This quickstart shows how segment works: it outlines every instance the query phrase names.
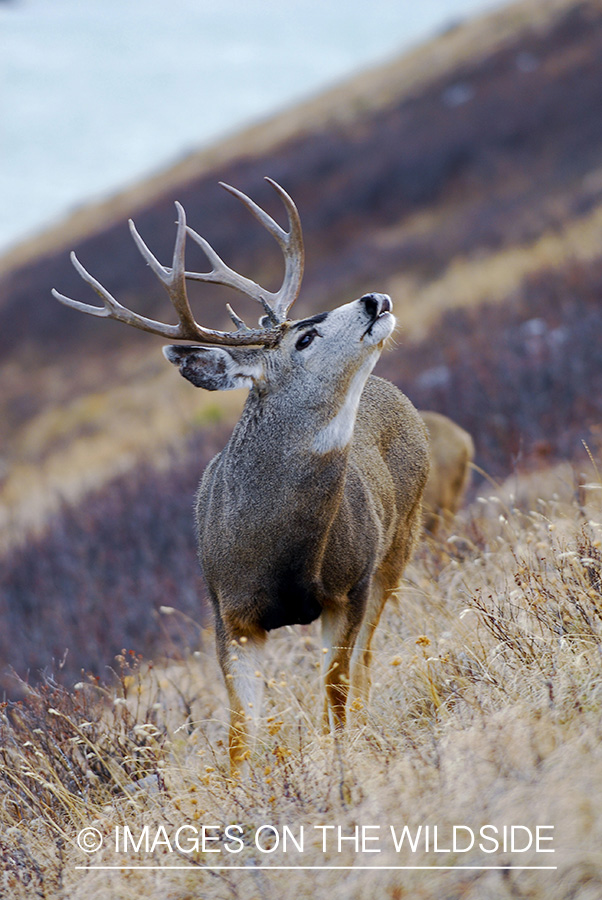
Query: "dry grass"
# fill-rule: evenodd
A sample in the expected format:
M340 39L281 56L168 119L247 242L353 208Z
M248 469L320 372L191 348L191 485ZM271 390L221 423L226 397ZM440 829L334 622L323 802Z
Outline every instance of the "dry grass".
M314 628L286 630L273 635L266 672L266 701L257 750L247 780L232 785L225 767L225 695L210 641L186 662L147 666L126 654L117 660L117 675L111 688L90 680L71 694L51 684L31 692L26 702L4 708L0 758L3 877L12 897L153 898L307 897L358 898L366 896L440 898L596 898L602 882L598 850L602 834L596 799L602 787L601 719L602 689L602 516L597 482L588 492L588 506L573 474L561 468L534 482L515 482L476 502L445 541L423 543L397 599L390 603L378 632L373 703L366 725L351 730L338 744L320 733L320 638ZM439 841L449 852L394 851L388 827L437 825L448 838L452 826L554 825L554 854L453 852L445 839ZM219 826L217 836L227 824L242 824L244 848L240 854L219 853L169 853L164 842L148 855L143 850L115 853L114 828L128 826L136 836L146 824L153 836L160 825L172 839L178 826ZM357 825L380 825L381 854L356 853L350 843L323 853L317 825L340 825L349 836ZM257 829L265 824L306 830L305 850L261 854L252 841ZM361 871L359 865L557 865L558 871ZM346 871L200 871L203 864L356 866ZM91 825L105 835L104 849L88 857L74 843L78 830ZM192 865L179 871L82 871L75 865Z

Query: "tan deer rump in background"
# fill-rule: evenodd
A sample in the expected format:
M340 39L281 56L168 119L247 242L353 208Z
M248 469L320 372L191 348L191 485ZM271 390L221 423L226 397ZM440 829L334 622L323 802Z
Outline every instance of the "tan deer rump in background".
M304 320L292 321L287 315L299 292L303 270L303 244L297 207L283 189L268 179L285 204L290 227L287 232L243 193L229 187L278 241L285 256L285 276L280 290L272 294L230 269L203 238L186 226L184 210L178 203L178 224L172 268L161 266L130 223L131 231L142 254L166 288L180 320L176 327L153 321L124 308L71 255L77 270L103 299L103 307L90 306L53 292L61 302L97 316L107 316L169 338L196 342L191 346L175 345L164 348L165 356L196 386L216 391L248 386L249 394L242 414L226 447L209 463L198 490L196 513L200 558L214 608L218 655L227 685L230 707L230 761L235 772L249 754L249 730L260 714L263 683L263 649L269 629L321 619L324 650L325 724L335 731L344 727L349 694L367 708L370 686L371 641L387 596L395 590L421 527L421 498L429 470L426 428L409 400L394 386L370 374L395 324L388 295L373 293L338 308ZM259 328L250 328L228 307L236 332L207 330L195 322L186 293L186 278L227 285L253 297L264 309ZM183 253L187 234L202 247L213 267L210 273L186 273Z
M429 475L423 496L423 517L425 529L435 535L442 523L449 525L461 505L470 477L475 448L471 435L446 416L433 411L418 411L429 433L430 462L431 460Z

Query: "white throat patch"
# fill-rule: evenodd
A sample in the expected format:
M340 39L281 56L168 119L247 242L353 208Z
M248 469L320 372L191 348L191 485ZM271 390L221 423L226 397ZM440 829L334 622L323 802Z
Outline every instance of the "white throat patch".
M345 399L340 409L327 425L318 432L314 440L312 449L319 454L324 454L333 450L345 448L350 441L353 433L360 398L366 381L376 361L375 355L371 355L355 375L352 380Z

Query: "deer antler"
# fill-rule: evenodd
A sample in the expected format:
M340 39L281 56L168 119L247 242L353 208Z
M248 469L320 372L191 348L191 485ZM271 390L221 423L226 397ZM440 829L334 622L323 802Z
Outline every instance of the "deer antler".
M290 231L286 232L263 210L243 193L228 185L221 185L241 200L279 243L285 256L285 276L281 288L275 293L264 290L253 281L237 273L225 264L207 241L186 225L185 210L177 201L178 220L172 267L168 268L161 265L138 233L131 219L129 225L132 236L142 256L166 289L180 321L175 326L149 319L121 305L84 267L72 251L71 259L76 271L95 291L102 299L103 306L99 307L74 300L52 289L53 296L62 303L80 311L100 317L109 317L154 334L174 340L185 340L199 343L229 345L257 345L272 346L279 341L287 314L299 292L303 269L304 252L300 220L296 207L289 195L275 182L268 178L269 182L281 197L287 210ZM237 332L225 332L205 328L196 322L192 313L186 290L186 278L228 286L236 289L258 301L263 307L271 327L250 328L227 306L228 311L237 328ZM210 273L186 273L184 260L186 233L200 245L213 267Z
M203 250L214 267L213 271L209 274L186 272L186 277L192 280L217 283L232 287L252 297L262 304L270 321L274 325L280 324L286 320L288 311L298 296L304 269L304 251L301 224L298 211L292 199L283 188L270 178L265 178L282 199L288 215L289 231L285 231L270 216L245 194L230 185L220 182L222 187L241 201L276 240L282 249L285 259L285 276L280 289L276 292L266 291L254 282L236 273L225 264L210 246L207 241L190 228L187 228L188 233Z

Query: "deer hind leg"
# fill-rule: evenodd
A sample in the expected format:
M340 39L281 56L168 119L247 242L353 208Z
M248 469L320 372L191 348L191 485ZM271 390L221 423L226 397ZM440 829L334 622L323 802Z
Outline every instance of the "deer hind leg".
M322 627L322 644L323 650L322 669L325 691L323 726L325 733L331 732L336 733L344 729L346 721L346 707L349 689L350 660L360 624L347 608L336 607L324 610L321 617Z
M217 628L218 655L224 676L228 694L230 714L229 741L230 768L233 775L241 775L255 743L258 721L260 715L264 686L263 667L266 632L255 632L251 634L238 634L235 638L222 626Z
M369 704L371 687L371 666L373 655L371 643L389 592L384 590L377 582L373 587L367 606L365 616L362 622L350 661L350 707L354 715L354 719L357 724L364 723Z

